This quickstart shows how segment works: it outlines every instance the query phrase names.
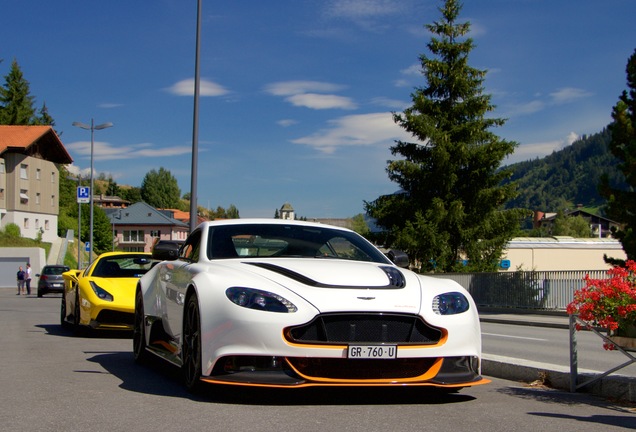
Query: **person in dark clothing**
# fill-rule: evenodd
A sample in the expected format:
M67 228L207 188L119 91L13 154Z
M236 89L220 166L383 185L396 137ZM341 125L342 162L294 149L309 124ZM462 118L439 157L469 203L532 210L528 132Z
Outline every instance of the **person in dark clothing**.
M19 266L19 269L17 273L17 282L18 290L17 295L19 295L22 293L24 293L25 285L26 274L23 269L22 266Z

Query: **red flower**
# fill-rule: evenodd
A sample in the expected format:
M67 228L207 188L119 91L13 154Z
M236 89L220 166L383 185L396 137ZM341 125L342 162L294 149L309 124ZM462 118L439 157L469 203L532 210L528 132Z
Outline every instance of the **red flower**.
M566 308L567 313L571 315L575 314L589 324L604 328L611 332L616 331L619 327L636 323L636 261L628 260L624 267L617 266L607 270L607 279L591 279L587 274L584 279L586 286L574 292L574 299ZM612 344L604 344L605 349L614 349Z

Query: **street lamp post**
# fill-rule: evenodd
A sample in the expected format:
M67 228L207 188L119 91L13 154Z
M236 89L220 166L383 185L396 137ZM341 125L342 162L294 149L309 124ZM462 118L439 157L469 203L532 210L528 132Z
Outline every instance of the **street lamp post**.
M91 119L91 124L89 125L79 122L73 122L72 125L83 129L91 131L90 172L90 192L89 196L90 206L90 224L89 247L89 265L92 261L93 257L93 249L94 245L93 240L93 218L94 212L93 207L94 185L93 163L94 159L94 130L101 130L113 126L113 123L110 122L97 125L93 125L95 120Z
M82 269L81 262L81 204L78 199L78 237L77 235L78 240L77 244L78 252L78 269ZM78 184L78 190L80 186L81 188L81 173L78 173L78 178L77 176Z

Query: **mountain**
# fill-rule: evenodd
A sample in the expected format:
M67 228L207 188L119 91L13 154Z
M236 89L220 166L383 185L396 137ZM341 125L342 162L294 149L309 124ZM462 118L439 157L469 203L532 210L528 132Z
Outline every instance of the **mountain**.
M618 168L619 160L609 152L610 133L607 128L599 133L583 137L567 147L543 158L509 165L513 175L509 181L517 182L519 195L506 204L506 208L522 208L553 212L560 210L571 209L578 205L590 208L599 208L606 202L598 193L599 180L602 174L607 174L613 186L626 187L623 175Z

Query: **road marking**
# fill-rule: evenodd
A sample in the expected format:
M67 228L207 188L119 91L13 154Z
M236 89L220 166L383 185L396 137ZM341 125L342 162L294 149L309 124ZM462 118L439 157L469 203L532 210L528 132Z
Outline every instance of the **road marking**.
M486 333L482 333L482 335L498 337L507 338L521 339L537 341L542 341L546 342L549 340L545 339L537 338L525 337L506 335L498 334Z

